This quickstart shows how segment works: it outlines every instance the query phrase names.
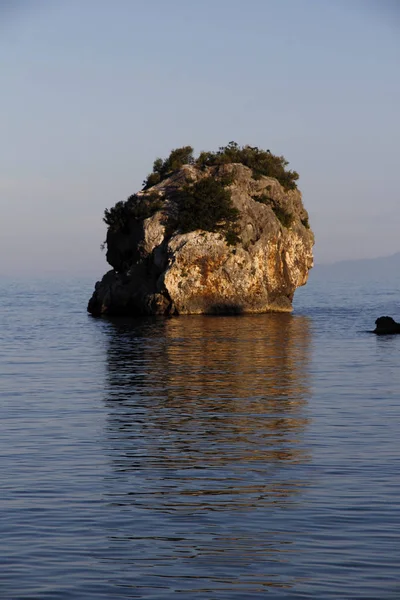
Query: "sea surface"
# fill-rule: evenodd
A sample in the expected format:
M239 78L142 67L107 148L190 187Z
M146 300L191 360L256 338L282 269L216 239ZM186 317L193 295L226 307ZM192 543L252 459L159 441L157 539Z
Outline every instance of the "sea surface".
M0 598L6 600L197 599L201 600L268 599L400 599L400 336L377 337L370 333L378 316L388 314L400 319L400 288L396 281L325 280L321 275L296 292L293 314L218 317L210 316L108 320L90 318L85 309L95 281L90 278L55 280L0 280Z

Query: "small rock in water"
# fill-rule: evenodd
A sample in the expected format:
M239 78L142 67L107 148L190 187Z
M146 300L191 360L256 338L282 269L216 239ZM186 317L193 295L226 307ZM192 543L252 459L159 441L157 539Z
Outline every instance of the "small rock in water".
M398 323L391 317L387 316L383 316L378 318L375 322L376 326L374 333L379 335L390 334L400 334L400 323Z

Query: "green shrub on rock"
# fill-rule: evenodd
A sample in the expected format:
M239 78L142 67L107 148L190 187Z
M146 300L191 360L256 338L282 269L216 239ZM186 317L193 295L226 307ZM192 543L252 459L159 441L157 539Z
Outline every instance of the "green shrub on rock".
M167 178L171 173L179 169L186 164L194 164L193 149L191 146L185 146L183 147L172 150L168 158L164 160L160 158L156 159L153 164L153 171L147 177L143 184L143 189L147 189Z
M239 242L237 224L239 213L232 203L229 187L235 181L235 171L223 169L224 165L238 163L245 165L252 170L253 178L259 179L263 176L276 178L286 190L295 189L298 175L295 171L287 170L288 163L285 158L273 155L269 150L265 151L248 145L240 147L237 143L231 142L226 146L220 147L217 152L201 152L196 160L193 155L193 148L189 146L173 149L166 159L158 158L154 161L153 170L143 183L143 193L131 195L126 201L117 202L115 206L105 211L103 220L111 231L129 232L129 224L131 220L144 220L162 208L165 198L155 191L150 192L146 191L169 177L185 165L194 165L203 172L204 178L194 183L187 174L186 184L176 190L170 198L176 205L176 211L171 210L165 215L167 228L171 232L178 230L184 233L195 230L201 230L213 232L219 231L225 233L226 242L233 246ZM257 201L271 206L280 222L286 227L290 227L294 217L276 205L268 193L252 197ZM308 227L308 221L304 219L303 226ZM271 186L266 186L268 192Z
M265 194L256 195L252 196L253 200L263 204L271 207L275 215L284 227L289 228L292 224L294 220L294 215L283 208L276 204L274 198L264 193Z
M207 177L192 184L187 184L177 191L174 196L177 206L176 226L183 234L195 230L201 230L213 232L220 231L227 231L237 220L240 212L233 206L230 191L225 187L224 183L215 178Z
M252 147L248 145L241 147L235 142L230 142L227 146L219 148L218 152L202 152L197 159L195 164L203 169L209 166L221 165L231 163L240 163L252 169L254 179L259 179L263 176L273 177L277 179L286 190L297 188L296 181L299 177L297 172L285 169L289 164L283 156L278 156L274 155L268 150L264 151L256 147Z
M138 220L143 220L151 216L163 207L164 198L156 192L145 195L140 195L135 194L131 196L125 201L117 202L115 206L110 209L105 209L103 220L108 226L110 230L115 231L119 230L124 233L129 232L129 222L131 219Z
M118 201L113 207L109 209L105 209L104 214L103 220L109 228L110 230L115 231L120 230L125 231L127 224L127 219L126 202L122 201Z
M208 167L233 163L240 163L252 169L254 179L259 179L263 176L273 177L277 179L286 190L297 188L296 181L299 177L298 173L287 169L288 161L282 156L277 156L268 151L247 145L240 147L237 143L232 141L228 145L220 147L217 152L202 151L196 160L193 156L193 149L190 145L172 150L169 156L165 159L158 158L154 161L153 170L147 177L143 183L143 189L147 189L167 178L170 174L186 164L194 164L203 170Z
M275 214L275 215L284 227L289 228L292 224L294 220L294 216L280 207L276 206L273 206L272 209Z

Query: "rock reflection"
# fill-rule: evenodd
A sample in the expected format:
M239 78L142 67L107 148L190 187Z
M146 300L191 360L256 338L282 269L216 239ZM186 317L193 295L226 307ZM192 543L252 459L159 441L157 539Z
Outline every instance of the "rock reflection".
M229 317L186 317L109 323L106 445L111 462L111 472L104 483L110 532L108 554L124 574L128 573L132 596L138 591L140 597L175 598L178 594L183 598L264 598L269 589L290 588L297 584L296 571L287 568L295 549L296 532L290 530L289 511L299 506L306 483L305 464L309 458L303 438L308 421L310 330L307 318L276 315Z
M132 493L136 505L148 506L150 494L152 510L231 510L271 503L285 504L304 486L297 466L308 461L308 451L302 444L302 435L307 424L307 399L309 392L309 367L310 333L308 319L285 314L270 314L239 317L185 317L166 320L119 321L109 324L108 381L109 438L112 442L113 468L120 473L132 471L140 488ZM125 496L124 502L134 501Z

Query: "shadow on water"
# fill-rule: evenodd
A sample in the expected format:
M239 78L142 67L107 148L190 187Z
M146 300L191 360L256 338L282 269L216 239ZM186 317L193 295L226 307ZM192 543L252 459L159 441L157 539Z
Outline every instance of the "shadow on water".
M218 576L207 573L219 562L222 576L240 584L257 573L259 586L287 586L287 578L269 579L265 570L257 571L265 560L280 563L290 544L282 511L297 503L306 484L301 468L311 458L302 437L308 424L307 403L309 391L310 329L308 318L283 314L232 317L184 317L167 319L121 320L108 323L108 378L106 402L108 415L106 437L113 472L106 483L107 497L112 506L135 513L134 533L113 537L149 545L143 551L142 560L150 565L165 560L158 576L170 578L175 571L174 590L186 590L180 576L212 579L212 590L218 589ZM191 562L185 562L186 553L190 554Z

